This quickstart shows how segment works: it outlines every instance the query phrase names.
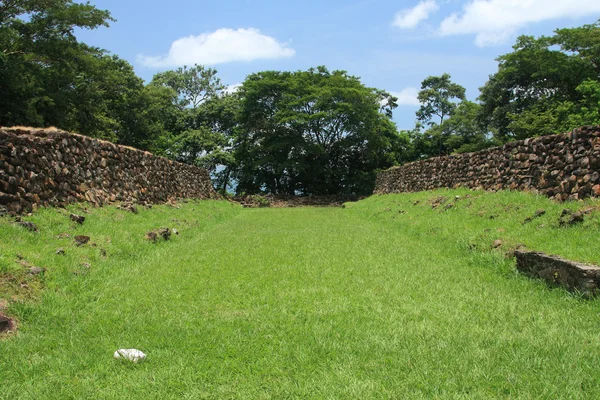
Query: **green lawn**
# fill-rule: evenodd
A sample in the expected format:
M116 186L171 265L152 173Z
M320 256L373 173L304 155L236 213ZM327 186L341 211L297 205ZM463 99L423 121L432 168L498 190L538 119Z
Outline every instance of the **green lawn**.
M39 225L40 233L29 233L6 218L0 219L0 298L11 299L7 312L19 320L19 332L0 341L0 399L27 399L164 399L397 398L401 399L460 398L600 398L600 300L586 300L515 273L513 260L503 254L518 244L583 261L600 262L600 218L593 212L581 226L559 227L557 220L562 209L596 206L599 202L556 204L544 198L520 193L488 193L459 190L373 197L341 208L247 209L215 201L182 203L180 209L166 206L143 209L136 215L110 207L92 210L81 227L68 220L68 210L43 210L28 219ZM117 348L137 348L148 354L147 362L138 365L116 362L111 355ZM168 242L151 243L144 239L146 231L165 226L181 231ZM27 276L15 253L31 264L48 268L43 276ZM95 245L75 246L70 238L55 238L62 233L89 235ZM429 199L444 195L449 201L432 210ZM527 224L521 222L542 207L547 213ZM504 247L490 251L492 242L501 238ZM54 254L59 247L65 250L64 256Z

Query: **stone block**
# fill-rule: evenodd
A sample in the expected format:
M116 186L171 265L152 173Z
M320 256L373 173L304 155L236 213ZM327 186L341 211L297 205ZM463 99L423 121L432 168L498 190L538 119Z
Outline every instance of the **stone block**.
M514 253L517 261L517 269L521 272L531 277L541 279L553 286L558 286L566 289L571 292L578 292L588 296L594 296L598 294L600 285L600 267L576 262L572 261L556 256L547 255L541 252L533 252L516 250Z

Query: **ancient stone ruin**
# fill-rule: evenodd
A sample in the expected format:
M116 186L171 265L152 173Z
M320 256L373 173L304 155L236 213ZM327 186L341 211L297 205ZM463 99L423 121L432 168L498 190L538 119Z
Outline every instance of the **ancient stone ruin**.
M506 189L535 191L561 201L581 199L593 196L600 196L600 126L579 128L565 134L545 136L512 142L503 146L472 153L468 153L428 159L389 169L379 174L374 192L380 194L386 193L413 192L441 188L465 187L492 190Z
M597 295L600 289L600 267L597 266L584 264L568 260L555 256L550 256L540 252L531 252L516 250L515 255L517 262L517 269L527 275L536 278L541 279L550 285L562 287L572 292L578 292L588 296L592 296Z
M63 206L69 203L87 201L96 205L115 202L129 202L142 204L161 203L178 198L194 198L203 199L219 197L214 190L208 173L205 169L172 161L143 151L55 129L16 128L0 128L0 212L20 213L29 211L38 206Z

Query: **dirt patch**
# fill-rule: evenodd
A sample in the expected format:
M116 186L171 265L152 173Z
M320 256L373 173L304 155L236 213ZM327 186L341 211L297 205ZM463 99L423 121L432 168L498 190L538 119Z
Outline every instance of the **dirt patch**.
M75 243L78 246L82 246L88 243L90 239L90 237L88 236L82 235L78 235L74 237Z
M13 319L8 317L1 313L0 314L0 335L1 335L12 332L17 329L16 328L16 323Z
M431 206L432 209L435 209L445 204L448 200L448 198L444 196L439 196L429 200L429 202Z
M75 214L70 214L70 219L78 224L83 224L85 220L85 218L86 217Z
M17 222L17 224L21 226L31 232L39 232L39 229L34 223L30 222L22 221Z
M150 231L146 233L146 239L153 242L157 242L160 237L161 237L166 241L170 240L171 234L171 229L169 228L162 228L157 231ZM175 229L173 229L174 233L178 234L178 231Z

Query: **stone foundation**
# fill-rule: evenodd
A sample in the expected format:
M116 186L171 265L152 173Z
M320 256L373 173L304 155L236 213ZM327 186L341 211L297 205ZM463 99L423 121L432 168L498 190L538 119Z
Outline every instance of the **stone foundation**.
M537 252L527 252L516 250L515 255L517 262L517 269L525 274L535 278L542 279L551 285L562 287L572 292L579 292L589 296L593 296L598 294L600 285L600 267L571 261L555 256L549 256L543 253Z
M433 158L408 164L381 172L378 176L374 193L378 194L421 191L442 188L464 187L491 190L526 190L538 192L561 201L581 199L593 196L600 196L600 126L578 128L567 134L545 136L512 142L506 145L477 152Z
M160 203L177 198L196 198L203 199L219 197L213 188L208 172L204 169L176 162L135 149L55 129L16 128L0 128L0 211L15 213L27 212L38 206L63 206L69 203L85 201L98 205L115 202L132 202L144 204Z

